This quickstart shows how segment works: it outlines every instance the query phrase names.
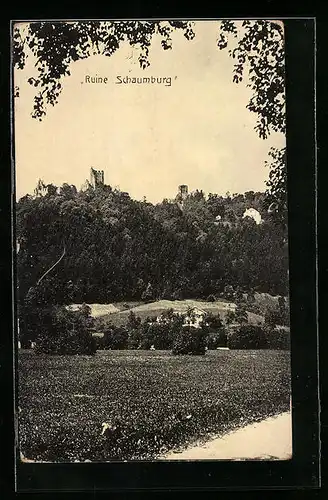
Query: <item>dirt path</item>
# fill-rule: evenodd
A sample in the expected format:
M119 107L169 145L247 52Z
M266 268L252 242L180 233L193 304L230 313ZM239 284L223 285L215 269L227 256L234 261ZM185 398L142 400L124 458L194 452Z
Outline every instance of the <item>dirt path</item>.
M216 438L202 445L191 447L181 452L172 452L162 458L164 460L207 460L226 459L233 460L258 459L285 460L291 458L292 454L292 428L291 413L287 412L274 417L268 418L260 422L229 433L222 437Z

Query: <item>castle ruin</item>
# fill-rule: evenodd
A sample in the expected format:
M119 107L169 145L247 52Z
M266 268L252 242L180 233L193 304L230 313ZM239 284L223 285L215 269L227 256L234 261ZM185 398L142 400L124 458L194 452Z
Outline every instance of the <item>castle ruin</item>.
M185 200L188 196L188 186L186 185L180 185L178 186L178 190L179 190L177 195L176 200L181 202Z
M91 185L94 189L101 186L104 186L104 171L102 170L96 170L92 167L91 166L90 173L90 183Z

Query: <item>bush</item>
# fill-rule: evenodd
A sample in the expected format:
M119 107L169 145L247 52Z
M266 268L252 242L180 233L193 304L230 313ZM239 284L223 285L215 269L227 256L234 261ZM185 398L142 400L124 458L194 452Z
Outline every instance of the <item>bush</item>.
M49 306L47 307L42 307L38 304L30 304L27 300L24 306L19 306L19 339L21 342L22 347L29 348L31 347L31 342L35 342L39 336L43 336L51 327L53 318L53 308Z
M177 334L173 343L172 354L177 355L204 355L206 351L207 336L207 332L203 329L199 329L191 327L185 327Z
M230 349L264 349L268 348L266 331L262 326L258 325L242 325L237 329L229 332L227 338L227 346Z
M127 325L126 325L128 330L132 330L138 328L141 324L141 318L138 316L131 310L129 313L128 318Z
M265 323L272 328L274 328L279 325L289 326L290 322L289 313L290 315L289 308L289 302L283 297L279 297L277 305L273 306L267 306L265 312Z
M166 349L172 349L173 343L173 339L176 338L181 330L184 320L184 315L179 315L174 313L173 309L168 309L162 313L159 317L146 317L143 322L137 316L138 322L130 320L127 325L128 333L128 346L132 349L148 349L153 345L157 349L163 350ZM130 315L132 319L134 318Z
M118 326L110 326L105 330L102 344L104 349L123 349L127 348L128 342L128 332L126 328Z
M209 313L205 316L204 321L204 323L209 326L210 331L214 331L214 332L223 327L224 324L221 317L220 313L218 313L215 315L211 313Z
M210 333L208 337L207 345L208 349L215 349L218 347L226 347L227 345L227 330L223 327L221 327L215 332Z
M92 334L92 336L94 340L96 346L96 350L101 350L105 348L104 345L104 336L103 336L96 334Z
M289 350L290 348L290 332L284 329L280 328L276 328L276 329L269 331L267 331L267 344L269 349L285 350Z
M164 322L158 323L148 318L137 328L129 330L129 337L128 344L131 349L139 348L144 349L148 349L152 346L160 350L172 349L172 343L176 333L176 326L173 321Z
M36 325L37 331L40 332L37 338L36 345L36 352L50 354L82 354L93 355L96 351L96 344L95 340L92 336L91 330L92 326L92 319L90 315L90 308L83 305L79 310L75 311L68 310L63 306L54 306L47 310L47 314L43 317L47 319L46 324L40 325Z
M266 324L268 328L274 329L278 324L282 324L282 319L279 311L277 308L275 309L271 307L267 307L266 309L265 316L265 326Z
M97 349L95 340L90 333L82 332L77 332L67 331L65 335L51 336L47 336L43 335L39 337L36 343L35 352L47 354L70 355L79 354L94 355Z
M266 326L263 327L259 325L243 325L238 330L232 331L228 334L227 345L230 349L261 349L284 350L290 350L290 336L289 331L281 328L279 329L273 329Z
M153 345L157 349L172 349L172 340L174 333L174 324L167 323L157 324L155 322L149 325L144 337L145 344L145 348L149 348Z
M246 304L242 302L238 302L234 313L234 321L238 322L236 323L244 324L248 323L248 316L246 308Z

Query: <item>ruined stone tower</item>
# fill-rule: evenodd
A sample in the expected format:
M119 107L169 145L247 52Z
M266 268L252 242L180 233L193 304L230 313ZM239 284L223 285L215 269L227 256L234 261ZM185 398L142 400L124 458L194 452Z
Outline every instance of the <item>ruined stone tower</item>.
M90 172L90 183L94 189L95 188L105 185L104 184L104 171L102 170L95 170L95 169L91 167Z
M183 201L187 198L188 194L188 186L186 185L181 185L179 186L178 187L179 191L177 197L180 200L178 201Z

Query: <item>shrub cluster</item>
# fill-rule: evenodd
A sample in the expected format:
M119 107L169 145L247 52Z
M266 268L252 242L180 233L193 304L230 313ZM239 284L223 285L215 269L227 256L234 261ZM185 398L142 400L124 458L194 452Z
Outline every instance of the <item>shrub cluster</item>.
M206 347L207 333L203 328L196 328L188 326L189 327L184 327L180 330L173 343L172 354L177 355L204 355L206 351Z
M222 326L218 330L214 332L210 332L207 339L207 345L208 349L216 349L219 347L227 347L227 333L228 333L226 328Z
M288 350L290 347L290 337L289 332L283 329L272 329L258 325L254 325L246 324L248 325L243 325L229 332L227 338L227 346L231 349L271 349Z
M80 354L93 355L96 351L96 343L92 335L92 319L90 315L90 308L84 305L76 311L69 310L62 306L54 306L44 310L40 309L38 317L42 324L38 322L34 326L39 333L36 339L36 346L35 348L37 353L54 354Z
M198 328L192 327L194 320L190 311L189 319L191 326L185 326L186 315L174 313L173 309L166 310L158 317L148 317L143 321L131 311L128 320L126 327L108 324L103 326L104 336L99 342L104 349L148 349L153 348L157 350L172 350L173 354L205 354L206 341L208 330L205 324Z
M270 349L289 350L290 348L290 334L288 330L281 328L274 328L276 329L266 331L267 343L267 348Z

